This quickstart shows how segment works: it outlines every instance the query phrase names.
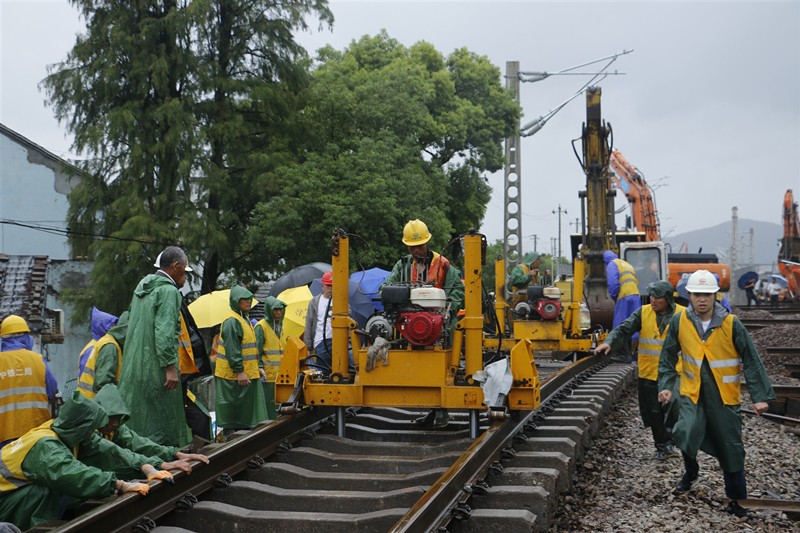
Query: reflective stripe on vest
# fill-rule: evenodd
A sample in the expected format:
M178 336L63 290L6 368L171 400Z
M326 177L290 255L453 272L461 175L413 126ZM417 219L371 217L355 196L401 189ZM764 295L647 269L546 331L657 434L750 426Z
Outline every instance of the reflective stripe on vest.
M262 361L266 377L266 381L271 382L276 381L283 354L284 344L264 318L257 323L257 326L261 326L264 336L264 343L262 347Z
M682 350L683 370L681 377L680 388L681 395L689 397L696 405L699 397L700 385L700 371L704 358L708 362L720 393L723 403L727 405L738 405L740 401L741 360L734 346L732 333L733 315L727 315L723 320L721 326L712 331L704 342L686 313L682 313L680 321L679 342Z
M633 267L626 261L619 259L615 259L614 262L617 266L619 271L619 280L620 288L617 296L617 300L627 296L639 294L638 287L638 281Z
M0 403L0 442L15 439L50 419L50 409L46 386L46 367L41 355L29 350L9 350L0 354Z
M432 281L437 288L444 289L445 285L446 276L450 266L449 260L437 253L433 251L433 258L427 269L425 279L421 279L421 273L418 273L416 261L412 262L410 276L410 281Z
M7 445L0 452L0 493L10 492L31 482L25 475L22 468L22 463L33 446L43 438L50 437L58 439L57 434L50 428L55 420L48 420Z
M180 316L180 326L181 328L178 340L178 353L179 367L181 375L185 376L199 372L194 360L193 349L191 344L191 340L186 323L182 313Z
M642 307L641 318L641 328L638 347L638 369L640 378L653 381L657 381L658 377L658 367L661 351L669 326L666 327L663 333L660 334L657 323L657 313L653 310L651 305L648 304ZM676 368L677 372L680 373L682 364L679 358ZM676 305L676 313L686 309L682 306Z
M115 338L108 334L106 334L98 340L92 353L86 363L84 370L79 379L77 386L77 390L84 396L90 399L94 398L96 394L94 389L95 381L95 371L98 355L103 348L108 345L114 345L117 355L117 366L115 378L115 383L119 382L121 367L122 350Z
M93 339L87 343L87 344L81 352L79 356L79 367L78 378L85 367L86 363L94 348L97 342L97 341Z
M242 328L243 334L241 349L244 371L251 380L260 378L258 362L258 353L255 335L252 325L245 319L238 314L230 311L229 316L226 321L232 318L238 321ZM220 336L217 352L218 353L215 368L215 376L225 379L232 380L236 380L236 375L231 368L226 357L225 339L224 339L221 327Z

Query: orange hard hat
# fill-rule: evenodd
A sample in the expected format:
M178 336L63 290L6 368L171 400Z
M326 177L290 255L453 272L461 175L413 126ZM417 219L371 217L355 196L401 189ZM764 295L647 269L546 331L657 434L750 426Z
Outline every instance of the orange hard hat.
M331 272L325 272L322 277L321 281L323 285L327 285L331 286L333 283L333 277Z

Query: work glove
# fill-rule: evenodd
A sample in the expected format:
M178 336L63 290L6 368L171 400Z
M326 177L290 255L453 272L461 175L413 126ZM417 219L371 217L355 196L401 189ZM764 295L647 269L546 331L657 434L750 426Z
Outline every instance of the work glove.
M191 473L192 468L189 462L184 460L177 460L170 462L162 462L161 467L162 471L173 470L180 470L186 473Z
M147 464L141 466L141 470L146 477L148 481L159 480L164 480L170 484L174 483L174 481L172 473L166 470L156 470L154 466Z
M147 495L149 492L149 485L145 483L133 482L117 481L117 490L119 494L121 494L133 492L137 492L143 496Z
M390 343L382 337L377 337L372 346L368 349L367 358L366 371L370 371L376 368L380 360L383 366L388 366L388 354L390 347Z
M208 464L210 459L205 455L201 454L189 453L177 452L176 457L178 460L191 461L195 460Z

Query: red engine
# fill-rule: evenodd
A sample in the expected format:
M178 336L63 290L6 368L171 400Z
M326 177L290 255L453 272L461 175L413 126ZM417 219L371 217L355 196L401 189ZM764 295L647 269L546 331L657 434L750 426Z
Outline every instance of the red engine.
M443 314L423 311L416 312L403 312L398 316L395 326L401 333L404 338L413 345L418 346L430 346L440 339L444 322Z
M547 299L541 299L536 302L534 309L537 314L544 320L554 320L558 318L561 310L561 303L559 300Z

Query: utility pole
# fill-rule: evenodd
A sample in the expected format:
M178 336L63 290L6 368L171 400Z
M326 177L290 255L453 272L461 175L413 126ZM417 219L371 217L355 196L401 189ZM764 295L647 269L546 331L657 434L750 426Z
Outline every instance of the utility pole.
M562 248L561 243L562 245L561 237L562 239L561 220L561 214L567 214L567 210L565 208L563 211L559 203L557 210L553 210L552 213L554 214L558 213L558 252L559 264L562 252Z
M505 139L504 197L504 237L505 279L513 267L522 261L522 232L521 215L522 209L521 200L522 196L521 189L521 154L519 149L520 141L520 131L516 130L513 134ZM506 66L506 88L518 104L520 100L519 91L520 86L519 61L507 61Z
M574 231L576 234L579 233L580 229L579 224L579 219L580 218L576 217L574 222L575 226L575 230Z
M538 235L534 234L532 236L534 243L534 252L537 252L537 247Z
M556 241L557 241L556 237L550 237L551 259L551 263L553 267L553 272L556 277L553 279L557 279L559 274L559 263L556 259Z
M749 230L749 261L752 269L755 264L754 257L754 228L750 227Z

